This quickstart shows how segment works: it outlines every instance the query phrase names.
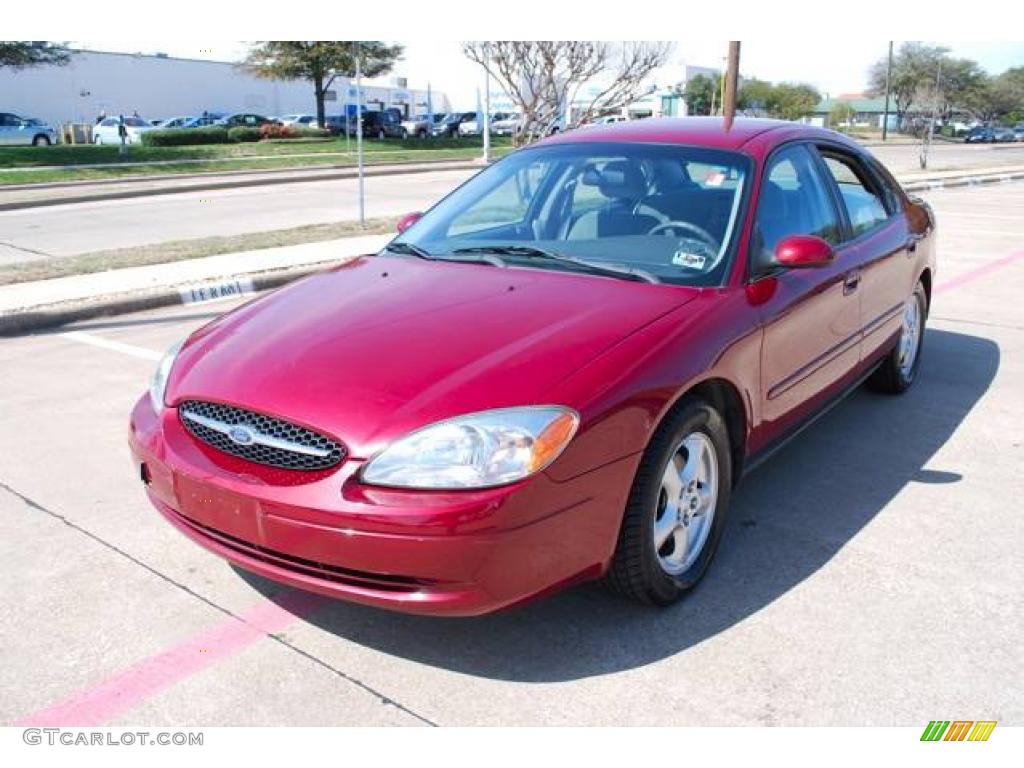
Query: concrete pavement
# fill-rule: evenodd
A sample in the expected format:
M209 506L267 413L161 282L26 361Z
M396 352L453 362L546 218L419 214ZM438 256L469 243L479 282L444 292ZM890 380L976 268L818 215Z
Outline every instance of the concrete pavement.
M339 603L297 603L277 586L237 572L181 537L148 506L129 460L124 434L129 407L143 391L159 351L232 304L181 307L80 323L72 336L53 332L0 341L0 564L8 591L2 605L0 721L13 722L101 722L113 725L316 724L430 724L923 725L935 717L994 719L1005 725L1024 725L1024 618L1018 600L1024 586L1024 535L1015 501L1024 494L1019 426L1024 420L1024 319L1018 302L1024 267L1024 184L1011 184L926 192L939 217L940 268L918 384L900 399L858 392L744 481L737 494L721 551L702 587L680 605L661 611L635 606L587 585L508 613L472 620L412 618Z

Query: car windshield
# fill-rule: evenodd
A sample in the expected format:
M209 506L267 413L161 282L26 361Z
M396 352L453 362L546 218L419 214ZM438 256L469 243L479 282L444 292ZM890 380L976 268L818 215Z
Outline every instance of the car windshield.
M132 127L144 127L149 125L149 123L141 118L131 117L124 117L124 125Z
M418 255L441 256L491 252L512 265L568 270L566 262L533 256L547 252L603 266L643 271L663 282L691 285L717 285L723 283L738 236L738 223L751 165L749 158L737 153L684 146L636 143L618 144L584 142L537 147L516 152L477 175L439 203L391 244L407 252L418 250Z

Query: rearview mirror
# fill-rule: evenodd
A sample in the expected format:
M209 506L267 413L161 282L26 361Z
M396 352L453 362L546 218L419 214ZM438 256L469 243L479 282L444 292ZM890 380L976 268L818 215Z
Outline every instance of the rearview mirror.
M774 256L775 263L779 266L790 268L813 268L825 266L832 262L834 258L834 252L830 244L821 238L809 235L793 235L784 239L777 245Z
M422 217L422 212L413 212L404 215L397 221L397 230L398 234L402 234Z

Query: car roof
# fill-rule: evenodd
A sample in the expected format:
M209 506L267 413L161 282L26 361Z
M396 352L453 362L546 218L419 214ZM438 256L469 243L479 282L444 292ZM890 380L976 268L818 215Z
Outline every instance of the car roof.
M854 146L853 142L836 132L800 123L780 120L739 117L727 131L722 117L669 117L596 124L584 131L567 131L543 140L540 144L599 142L660 143L687 145L729 150L748 149L759 155L780 143L798 138L826 139Z

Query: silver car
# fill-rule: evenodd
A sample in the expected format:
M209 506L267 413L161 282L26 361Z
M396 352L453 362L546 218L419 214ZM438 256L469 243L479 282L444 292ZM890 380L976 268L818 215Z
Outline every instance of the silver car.
M57 143L58 135L55 128L39 120L30 118L26 119L10 113L0 113L0 145L20 145L47 146Z

